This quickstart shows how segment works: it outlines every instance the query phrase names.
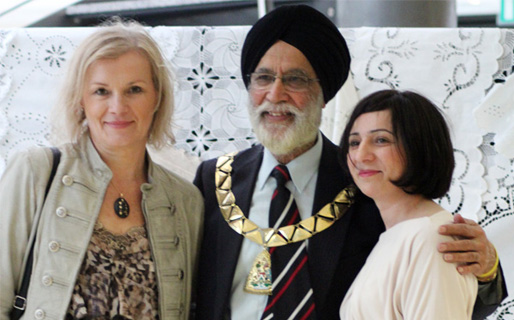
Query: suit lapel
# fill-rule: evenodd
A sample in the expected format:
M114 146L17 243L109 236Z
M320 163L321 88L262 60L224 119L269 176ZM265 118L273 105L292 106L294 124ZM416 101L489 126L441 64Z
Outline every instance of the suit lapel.
M314 236L309 243L309 266L311 273L311 281L315 296L316 305L320 307L324 305L326 300L330 284L340 259L341 252L349 223L350 214L347 214L328 229ZM331 202L340 191L349 184L338 162L337 156L338 148L325 137L323 135L323 148L316 186L316 190L313 208L313 214L319 211L322 207Z
M218 230L217 251L218 255L216 269L218 273L214 276L224 280L218 280L220 287L215 295L218 299L222 299L215 305L222 306L230 306L230 293L233 279L242 243L243 237L232 229L223 219L220 212L220 223L218 223ZM260 166L262 162L263 148L259 145L237 155L232 165L232 191L236 199L236 203L246 216L248 214L252 196ZM221 317L216 316L215 319L221 319ZM221 313L226 312L220 309Z
M263 155L263 147L259 145L236 157L233 163L232 182L232 190L236 198L236 203L247 217L250 209L251 201L255 186L257 177L262 163Z

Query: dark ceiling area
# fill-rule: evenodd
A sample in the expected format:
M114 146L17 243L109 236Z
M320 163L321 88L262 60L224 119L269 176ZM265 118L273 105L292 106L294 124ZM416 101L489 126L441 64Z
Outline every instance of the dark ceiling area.
M210 26L233 25L252 25L258 18L257 0L234 0L230 1L214 0L203 0L188 1L184 0L164 1L148 1L148 4L144 5L145 1L113 1L96 1L86 0L70 6L32 25L32 27L71 26L93 26L112 16L119 16L136 20L146 25L151 26L165 25L170 26L191 26L206 25ZM277 6L293 3L302 3L310 5L323 12L334 0L275 0L272 5Z
M258 20L258 0L161 0L157 1L139 0L82 0L43 19L30 25L30 27L63 27L96 26L109 17L118 16L134 19L148 26L213 26L236 25L251 25ZM336 25L346 27L340 23L346 21L346 17L338 17L338 11L333 9L338 6L337 2L343 0L260 0L267 3L268 9L286 4L297 3L303 3L314 7L328 16ZM457 17L457 27L497 27L496 15L467 15Z

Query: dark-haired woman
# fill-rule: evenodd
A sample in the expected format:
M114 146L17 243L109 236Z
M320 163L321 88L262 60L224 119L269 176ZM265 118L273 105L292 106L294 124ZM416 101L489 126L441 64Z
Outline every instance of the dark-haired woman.
M438 108L425 98L416 93L387 90L370 95L358 104L352 114L341 141L342 153L347 162L347 168L358 188L376 203L385 224L386 228L347 294L340 309L341 319L453 319L471 319L477 291L477 281L473 275L460 275L455 266L444 261L442 254L437 251L437 244L450 240L437 232L439 226L452 222L452 215L432 200L444 195L450 187L454 165L453 149L448 128Z

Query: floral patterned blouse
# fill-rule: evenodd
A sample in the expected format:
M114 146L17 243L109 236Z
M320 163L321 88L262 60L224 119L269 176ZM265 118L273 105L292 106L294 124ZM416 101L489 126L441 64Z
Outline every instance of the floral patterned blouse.
M158 291L154 264L146 231L144 226L133 227L127 233L120 235L113 234L105 229L101 224L97 222L84 260L74 288L66 319L158 319Z

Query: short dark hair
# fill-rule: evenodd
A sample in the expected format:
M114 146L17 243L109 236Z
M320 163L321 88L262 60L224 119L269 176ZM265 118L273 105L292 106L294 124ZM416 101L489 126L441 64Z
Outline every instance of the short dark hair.
M391 114L393 133L403 148L405 159L405 170L401 177L392 183L401 188L409 194L420 194L429 199L439 198L445 195L450 187L455 164L453 148L448 127L444 117L440 110L429 100L421 95L410 91L384 90L372 94L361 100L356 106L351 115L341 138L340 163L348 175L349 169L346 161L349 149L349 136L354 123L359 116L365 113L388 110Z

